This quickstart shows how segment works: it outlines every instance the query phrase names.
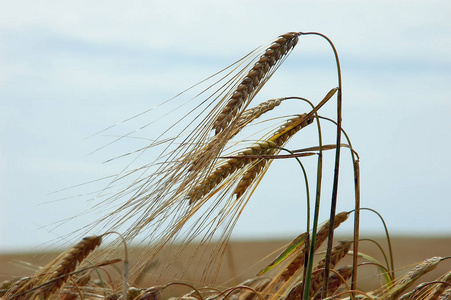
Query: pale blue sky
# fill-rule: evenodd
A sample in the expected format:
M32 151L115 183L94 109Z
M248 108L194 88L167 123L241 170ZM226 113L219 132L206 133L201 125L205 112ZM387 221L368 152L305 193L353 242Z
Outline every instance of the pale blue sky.
M85 215L50 232L52 223L82 212L87 206L86 197L55 200L90 192L89 186L49 195L53 191L113 174L126 160L114 165L101 164L105 160L143 145L143 141L131 140L124 144L115 144L91 155L92 151L112 140L111 136L99 135L85 139L94 133L151 107L230 64L258 46L288 31L319 31L330 37L338 49L343 70L344 126L361 158L362 206L376 209L384 216L391 231L397 234L432 234L451 235L449 221L450 146L451 106L449 87L451 80L451 5L449 1L319 1L315 2L291 1L119 1L0 1L0 132L2 141L0 151L0 192L1 202L0 251L23 250L50 246L79 224L86 224L91 216ZM297 47L255 101L282 96L301 96L317 100L336 85L332 53L325 41L312 37L301 37ZM302 212L304 207L289 189L275 189L271 184L282 186L290 181L281 180L281 174L291 174L288 166L282 164L272 170L254 197L235 231L236 237L292 237L304 230L295 205ZM352 209L352 180L349 176L349 163L347 153L343 157L343 183L340 189L339 210ZM363 233L382 234L381 226L373 216L365 212L362 222ZM145 123L145 118L115 128L104 134L121 135ZM323 112L334 117L334 106L329 104ZM326 188L323 199L330 196Z

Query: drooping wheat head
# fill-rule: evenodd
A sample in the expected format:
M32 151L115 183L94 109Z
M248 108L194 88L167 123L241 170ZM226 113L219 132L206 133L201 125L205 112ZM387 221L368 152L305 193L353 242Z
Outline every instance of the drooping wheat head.
M395 300L399 298L404 292L407 288L414 284L415 281L425 274L431 271L439 264L442 259L441 257L433 257L426 260L417 265L413 269L403 276L396 281L392 288L384 290L380 295L380 299L386 299Z
M36 274L27 281L23 282L21 286L15 286L7 293L7 299L28 299L31 297L42 297L46 299L57 292L66 282L69 278L70 275L83 260L96 248L102 243L102 236L90 236L84 238L78 243L70 249L62 254L43 268ZM32 290L29 294L28 290Z
M294 32L290 32L279 37L266 51L238 86L230 99L213 124L213 129L216 135L223 131L229 124L235 116L239 113L241 108L251 101L255 95L263 85L268 78L265 78L271 69L276 65L278 61L289 53L298 42L298 33Z

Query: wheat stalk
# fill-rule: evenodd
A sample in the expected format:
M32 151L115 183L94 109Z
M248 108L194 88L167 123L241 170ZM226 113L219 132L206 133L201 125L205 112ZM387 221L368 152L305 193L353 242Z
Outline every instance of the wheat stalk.
M294 32L290 32L279 37L266 51L260 58L237 87L226 105L222 110L213 124L213 129L216 135L224 130L238 113L245 103L250 102L256 93L262 86L264 84L264 80L262 80L281 58L285 56L297 43L298 39L298 33Z

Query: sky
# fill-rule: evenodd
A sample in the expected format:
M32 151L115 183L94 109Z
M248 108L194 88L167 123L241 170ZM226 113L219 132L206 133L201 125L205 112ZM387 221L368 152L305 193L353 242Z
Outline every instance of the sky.
M255 48L288 31L322 32L335 43L341 61L343 86L343 125L360 157L362 206L377 210L384 218L392 234L419 236L451 236L449 221L450 146L451 110L449 87L451 80L451 5L449 1L137 1L1 1L0 5L0 205L0 252L35 250L60 245L69 232L96 217L83 212L96 201L90 199L91 186L81 184L111 175L128 163L126 158L110 164L106 160L140 147L160 126L136 133L141 138L129 139L124 143L110 143L116 138L147 123L152 116L145 115L128 122L121 121L147 110L236 61ZM239 239L272 238L292 238L304 231L305 202L299 201L297 168L281 161L268 172L242 216L232 237ZM333 54L329 45L319 37L301 36L297 46L254 101L262 101L272 97L299 96L318 101L337 83ZM351 210L353 206L353 186L349 155L343 152L339 194L338 210ZM362 234L381 235L383 228L375 215L365 211L362 215ZM331 183L334 156L331 151L327 156L324 182ZM325 183L322 219L327 218L330 187ZM335 117L335 106L329 102L324 108L324 115ZM313 146L316 140L300 141L302 147ZM325 135L332 143L334 130L329 126L330 136ZM57 223L76 216L71 222ZM110 130L95 134L113 125ZM352 230L350 224L342 230Z

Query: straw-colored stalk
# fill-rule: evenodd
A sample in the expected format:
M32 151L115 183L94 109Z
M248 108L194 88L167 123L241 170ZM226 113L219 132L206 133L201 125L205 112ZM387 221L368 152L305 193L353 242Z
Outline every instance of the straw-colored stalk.
M265 52L255 64L238 86L236 88L233 94L213 124L213 129L216 135L224 130L238 113L245 103L251 101L256 91L258 91L261 87L265 77L271 69L282 58L297 44L298 38L298 33L294 32L290 32L279 37Z

